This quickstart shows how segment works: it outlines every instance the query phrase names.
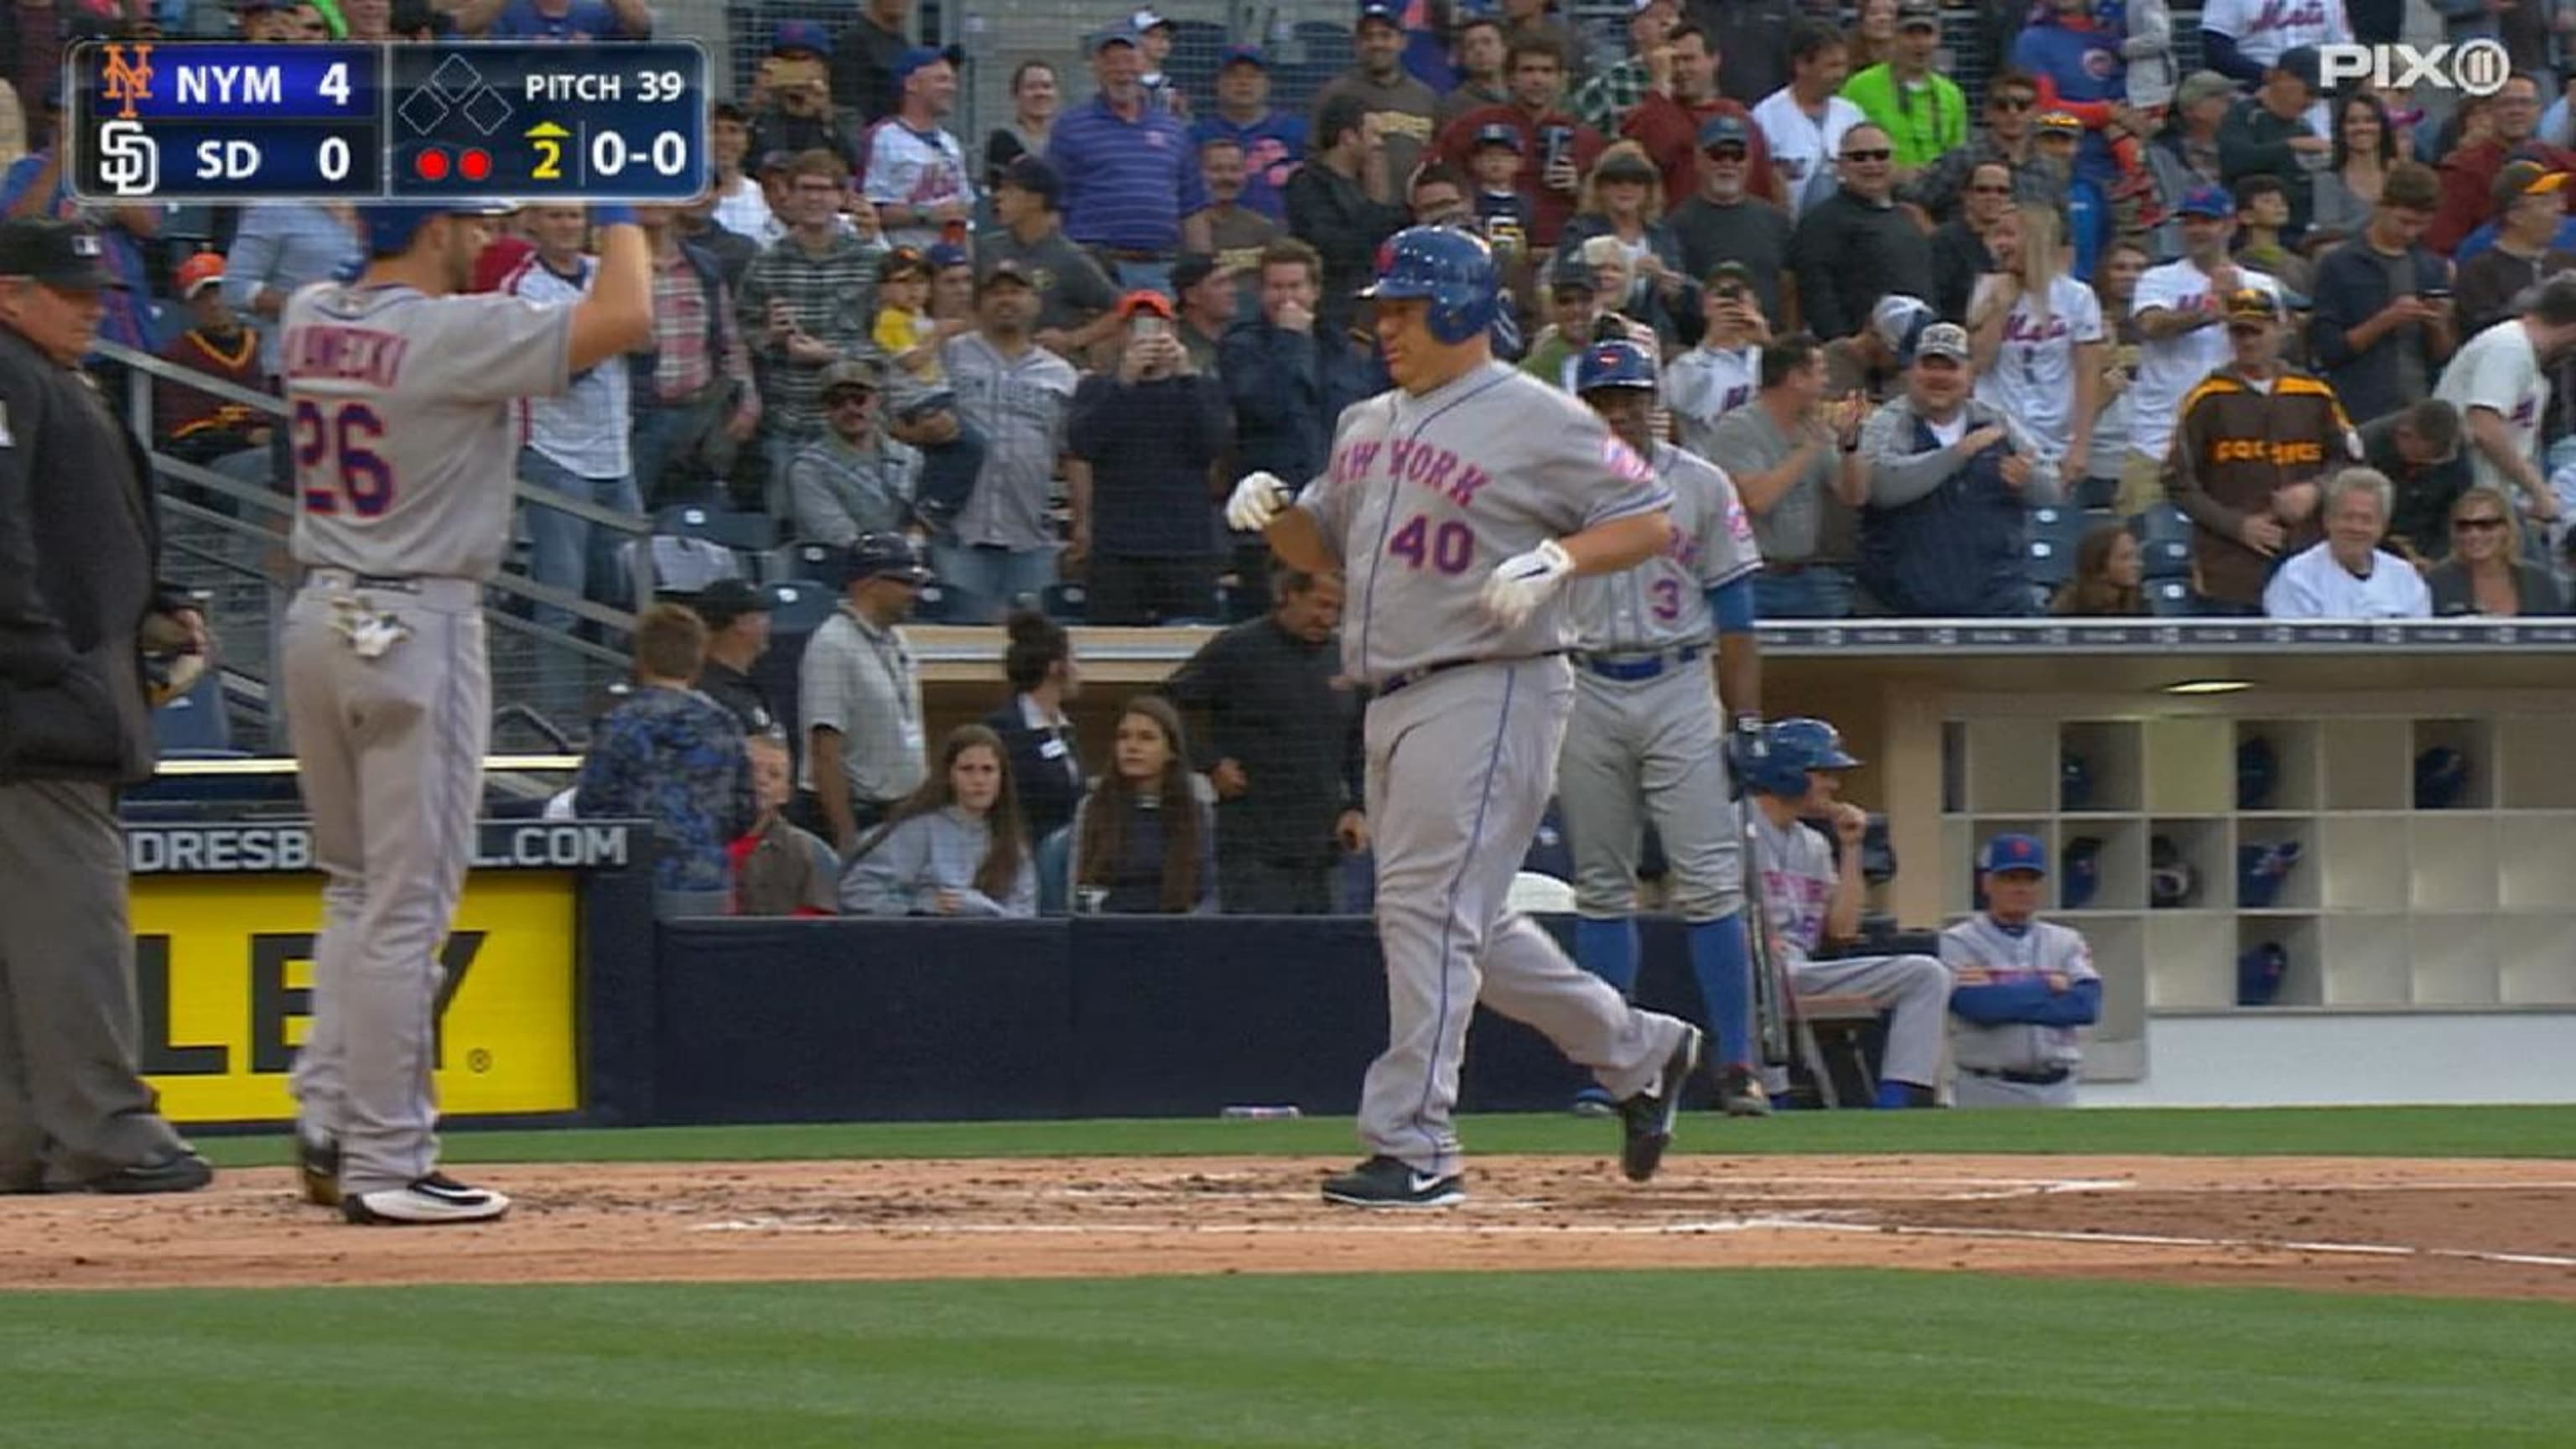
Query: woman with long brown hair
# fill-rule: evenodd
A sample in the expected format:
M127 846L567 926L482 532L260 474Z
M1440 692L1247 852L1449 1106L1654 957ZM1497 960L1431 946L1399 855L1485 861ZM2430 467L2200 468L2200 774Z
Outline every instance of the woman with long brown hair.
M864 841L843 876L839 895L844 911L852 914L1021 917L1036 915L1036 881L1008 756L997 733L976 723L953 729L944 741L939 768Z
M1090 912L1146 914L1214 914L1218 905L1213 805L1189 765L1184 731L1176 709L1161 696L1145 695L1127 700L1116 726L1110 769L1097 781L1074 815L1071 875L1077 908Z
M2085 535L2076 548L2073 576L2054 601L2052 613L2067 617L2111 617L2140 615L2145 612L2141 590L2143 557L2138 540L2124 524L2114 522L2099 525Z

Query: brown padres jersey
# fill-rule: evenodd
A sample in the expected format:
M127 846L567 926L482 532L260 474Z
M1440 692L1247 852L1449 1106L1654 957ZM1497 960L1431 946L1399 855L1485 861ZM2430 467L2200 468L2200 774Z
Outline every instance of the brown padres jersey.
M2319 478L2358 459L2356 434L2330 386L2312 375L2283 366L2267 388L2254 386L2229 367L2214 371L2183 397L2163 477L2168 496L2199 526L2193 538L2200 593L2209 598L2243 604L2259 603L2271 561L2239 541L2238 528L2244 517L2269 512L2277 489ZM2283 521L2288 535L2278 554L2287 558L2322 537L2318 509L2296 522Z

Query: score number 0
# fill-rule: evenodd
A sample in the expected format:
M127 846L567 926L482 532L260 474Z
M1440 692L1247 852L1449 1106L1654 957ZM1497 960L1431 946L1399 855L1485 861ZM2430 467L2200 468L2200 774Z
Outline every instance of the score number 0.
M621 132L602 129L590 139L590 171L595 178L616 178L637 158ZM659 175L677 177L687 169L688 139L679 132L666 130L657 135L643 158ZM645 72L638 77L641 102L662 103L678 100L684 93L685 79L681 71ZM532 137L540 158L530 174L533 180L563 180L561 137Z

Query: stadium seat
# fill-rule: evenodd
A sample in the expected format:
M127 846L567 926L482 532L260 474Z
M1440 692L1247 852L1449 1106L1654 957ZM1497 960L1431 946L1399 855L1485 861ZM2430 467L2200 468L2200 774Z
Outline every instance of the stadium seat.
M2191 574L2191 540L2194 526L2178 507L2160 502L2131 517L2127 525L2140 544L2142 577L2149 581L2175 579L2188 580Z
M1061 624L1072 625L1083 623L1087 609L1087 588L1078 582L1060 581L1046 586L1041 599L1041 610L1049 618Z
M2199 614L2198 601L2185 580L2172 578L2152 578L2143 583L2142 590L2150 614L2160 617L2191 617Z
M2076 542L2080 536L2081 516L2070 510L2044 508L2033 511L2028 545L2029 563L2028 576L2035 589L2044 596L2068 582L2074 575Z
M827 585L810 579L791 579L765 585L761 590L771 609L773 634L809 634L831 616L839 602L839 595Z
M779 530L775 520L763 513L726 510L700 510L705 513L703 536L739 552L752 555L763 555L776 545Z
M701 533L658 533L629 541L621 547L636 599L667 597L685 600L696 596L720 578L748 579L751 573L742 555Z
M962 622L962 613L958 598L935 582L920 587L912 622L927 624L941 624Z

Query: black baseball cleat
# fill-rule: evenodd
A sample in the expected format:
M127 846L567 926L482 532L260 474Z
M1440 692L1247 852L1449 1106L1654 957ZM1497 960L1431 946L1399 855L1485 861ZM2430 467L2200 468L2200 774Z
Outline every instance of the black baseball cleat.
M85 1190L105 1194L128 1195L191 1192L211 1184L215 1172L208 1162L192 1150L183 1147L147 1162L128 1165L80 1184Z
M1382 1155L1369 1158L1352 1169L1327 1179L1322 1188L1322 1197L1327 1203L1366 1208L1422 1208L1452 1206L1465 1200L1463 1175L1436 1176L1418 1171L1398 1159Z
M1726 1115L1741 1117L1766 1117L1772 1113L1772 1104L1768 1094L1750 1068L1740 1064L1733 1064L1721 1069L1718 1080L1719 1102Z
M341 1151L337 1142L313 1140L299 1132L295 1134L301 1196L309 1204L325 1207L339 1207L344 1203L339 1181Z
M1621 1156L1622 1173L1632 1182L1643 1183L1653 1178L1669 1146L1687 1082L1700 1062L1704 1036L1698 1027L1685 1025L1683 1036L1663 1066L1656 1083L1619 1103L1624 1135Z

